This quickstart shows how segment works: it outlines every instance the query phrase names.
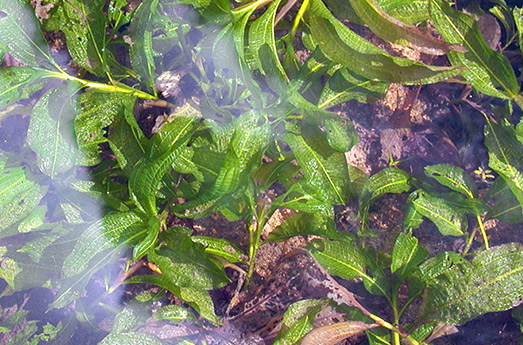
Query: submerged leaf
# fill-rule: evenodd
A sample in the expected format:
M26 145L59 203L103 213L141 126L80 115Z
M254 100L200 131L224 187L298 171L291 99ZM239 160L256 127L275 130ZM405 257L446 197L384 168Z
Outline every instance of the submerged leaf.
M71 98L72 97L67 87L62 87L49 90L39 99L34 108L27 134L27 140L31 149L37 153L37 163L41 172L52 178L56 178L61 174L69 170L74 166L77 154L77 150L74 138L74 131L72 127L72 120L76 114Z
M523 301L523 248L520 244L512 243L491 248L480 253L470 262L465 260L457 262L428 282L428 291L422 317L453 325L461 325L470 320L485 313L510 309Z
M9 49L9 53L20 62L26 65L38 67L43 63L52 61L47 43L38 25L38 22L34 14L34 10L26 0L2 0L0 3L0 42L6 45Z
M439 164L425 167L425 173L426 175L435 179L441 184L465 195L470 198L474 198L477 193L477 187L472 179L462 168L449 164Z
M409 233L400 233L397 238L393 249L391 267L391 272L398 274L400 278L404 278L419 264L427 257L428 253L423 247L418 244L418 239Z
M31 92L32 90L26 86L28 86L36 79L43 75L43 74L40 70L29 67L20 67L12 66L10 67L5 67L0 69L0 109L3 109L23 98L31 95L27 93L28 88Z
M508 60L504 55L489 48L482 35L475 19L470 15L459 12L451 8L450 4L441 0L430 0L430 13L435 26L447 41L461 45L467 49L467 53L449 52L448 57L453 65L467 67L460 72L467 81L477 90L486 94L502 98L513 98L517 96L520 88L513 70Z
M361 20L378 36L385 40L400 44L411 46L426 54L442 55L450 51L464 52L467 51L460 46L455 44L451 44L433 36L427 31L421 28L406 24L385 13L374 0L349 0L354 10Z
M342 322L337 322L333 324L323 326L316 328L307 334L301 341L300 345L334 345L345 339L356 335L372 328L378 327L378 324L368 324L358 321L346 321Z
M321 300L313 300L309 299L307 300L303 300L293 303L285 312L282 322L282 326L274 342L274 345L278 345L297 344L303 336L313 328L316 316L321 309L325 305L325 301Z
M444 80L458 73L455 68L428 66L412 60L396 57L392 57L360 36L355 33L335 18L323 4L321 0L312 0L306 14L307 24L311 30L313 42L319 45L325 55L334 62L341 64L357 74L372 80L410 84L431 83Z

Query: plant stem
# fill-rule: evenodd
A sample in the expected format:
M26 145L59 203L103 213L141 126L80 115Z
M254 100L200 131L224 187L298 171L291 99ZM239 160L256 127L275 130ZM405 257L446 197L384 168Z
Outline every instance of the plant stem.
M116 92L130 94L138 98L154 100L158 98L157 97L123 84L119 86L89 81L72 76L64 72L58 72L43 70L47 74L43 77L49 77L64 80L80 83L83 87L87 87L106 91L107 92Z

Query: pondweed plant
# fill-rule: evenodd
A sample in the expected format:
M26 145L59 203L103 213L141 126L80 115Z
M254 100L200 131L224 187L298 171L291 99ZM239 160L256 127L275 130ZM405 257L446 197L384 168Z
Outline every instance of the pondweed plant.
M365 330L371 344L429 343L444 325L459 325L486 312L506 310L522 302L523 254L519 243L490 246L484 220L493 218L515 224L523 221L523 121L513 126L512 105L523 106L518 79L508 58L487 46L474 17L482 14L478 7L462 13L443 0L411 2L360 0L338 1L257 1L233 4L229 1L114 0L108 1L56 0L34 2L40 21L27 0L5 0L0 3L0 52L6 61L0 71L0 100L2 127L28 120L28 129L17 145L3 145L0 152L0 254L2 261L0 275L6 283L2 297L43 287L54 292L54 301L47 306L49 315L61 311L61 321L27 319L28 310L5 311L0 327L9 344L68 343L76 341L94 324L100 307L116 314L110 333L100 336L101 344L192 344L205 338L187 327L161 335L153 330L149 305L165 295L146 290L117 312L110 298L122 283L149 283L171 292L191 308L171 304L154 311L155 320L184 321L208 330L224 321L215 312L210 292L231 283L223 267L233 267L248 278L253 278L262 231L275 211L285 207L295 212L270 234L267 241L279 241L298 235L316 235L306 249L326 277L321 283L349 320L313 330L315 315L330 303L326 300L303 300L289 307L274 344L333 344ZM485 119L484 142L489 154L489 167L498 175L485 195L464 169L447 163L424 167L426 176L415 176L395 166L384 169L366 180L347 164L345 155L359 140L352 122L327 110L350 100L368 102L382 97L391 83L417 85L449 80L470 84L476 92L504 100L506 109L479 108ZM409 193L403 233L399 234L389 256L366 243L375 233L366 222L371 202L387 193ZM224 238L193 235L193 229L173 225L172 217L198 219L219 211L229 221L242 220L250 232L247 254ZM344 25L346 20L365 26L384 41L405 45L429 55L446 55L451 66L437 66L391 55ZM412 233L426 218L445 236L464 236L467 244L462 252L445 252L431 258ZM346 279L360 278L369 293L380 296L390 304L392 320L368 310L330 275ZM523 12L497 0L490 10L505 28L505 48L522 42ZM360 231L353 236L335 230L334 205L345 205L351 196L359 198ZM63 36L71 61L59 47L49 47L45 37ZM161 112L152 130L143 130L142 114ZM484 246L468 259L478 230ZM145 257L157 273L146 275L139 269ZM271 199L271 187L276 185L285 191ZM301 43L307 57L298 58L296 51ZM408 298L399 294L407 283ZM402 318L412 308L416 317ZM427 22L434 26L443 38L434 34Z

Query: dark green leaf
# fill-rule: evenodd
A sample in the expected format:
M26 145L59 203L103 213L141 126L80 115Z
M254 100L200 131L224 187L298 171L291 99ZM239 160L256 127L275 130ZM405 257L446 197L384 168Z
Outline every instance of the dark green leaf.
M397 238L393 249L391 267L391 272L398 274L400 278L404 278L420 264L427 257L428 253L422 246L418 245L418 239L409 233L400 233Z
M449 164L439 164L425 167L425 173L426 175L435 179L441 184L467 196L469 198L475 198L477 194L477 187L472 179L462 168Z
M519 91L519 86L514 73L508 60L504 55L489 48L482 35L475 19L470 15L456 11L447 2L440 0L430 0L430 13L435 26L447 41L461 45L467 49L466 53L449 52L448 57L452 64L456 66L465 66L461 73L466 80L477 90L489 95L504 98L513 98L517 96Z
M34 9L24 0L4 0L0 2L0 42L6 45L9 49L9 53L20 62L26 65L38 67L43 63L47 61L47 66L52 60L47 43L37 23L38 22L34 14Z
M360 196L358 210L358 216L362 221L362 230L363 232L367 231L366 227L369 208L372 201L381 196L388 193L400 193L408 191L412 188L409 183L410 179L410 175L401 169L395 167L391 167L382 170L371 176L363 186Z
M471 262L464 261L456 263L429 282L428 288L427 301L423 309L423 317L449 324L460 325L471 319L488 312L507 310L520 303L523 297L523 247L519 244L514 243L502 245L479 253Z
M422 190L418 190L412 193L411 201L418 213L432 221L437 226L439 231L444 235L449 236L462 236L466 231L468 224L465 211L456 204L448 201L440 197L430 195L430 194Z
M444 80L456 74L457 70L452 68L428 66L415 61L397 57L392 57L360 36L355 33L335 18L323 4L321 0L312 0L306 15L307 24L311 30L313 42L321 47L323 54L333 61L341 64L357 74L372 80L379 80L385 82L394 82L408 84L430 83Z
M56 178L73 167L76 161L77 151L72 125L72 121L75 115L75 111L69 90L65 87L50 89L38 101L34 107L27 135L27 140L32 150L36 152L37 156L37 164L41 172L52 178Z

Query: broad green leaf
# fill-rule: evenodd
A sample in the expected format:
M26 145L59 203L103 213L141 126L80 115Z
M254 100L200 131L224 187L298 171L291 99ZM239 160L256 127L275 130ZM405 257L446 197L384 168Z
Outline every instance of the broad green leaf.
M329 146L325 134L316 127L304 125L302 129L293 129L282 137L289 144L304 175L304 181L309 189L322 201L333 204L344 204L348 196L350 182L345 155L342 153L334 150Z
M163 275L148 275L146 276L134 276L127 280L126 283L138 283L153 284L168 290L194 308L200 315L202 317L210 321L214 324L219 324L219 318L215 315L213 302L208 292L204 290L198 289L180 287L174 284L170 278Z
M369 208L372 201L381 196L388 193L400 193L409 191L411 187L409 183L411 177L407 172L395 167L391 167L382 170L370 177L363 186L360 196L358 208L358 216L362 221L362 226L361 231L363 232L367 231L367 221Z
M202 255L205 251L204 247L198 244L194 243L187 237L180 242L174 249L168 246L153 251L148 254L148 259L159 267L163 275L171 280L175 285L183 287L198 289L214 289L223 286L229 282L229 281L223 270L222 266L212 259L207 255Z
M513 10L513 18L516 26L519 44L520 49L523 55L523 7L519 8L515 7Z
M161 225L159 220L157 216L154 215L149 218L145 230L145 235L142 240L138 243L134 245L133 250L133 260L136 261L143 256L156 244L157 240L160 230Z
M0 239L15 234L21 230L11 226L16 223L22 221L27 217L36 209L42 198L45 194L46 188L30 180L27 173L23 167L7 167L5 158L0 156Z
M147 155L140 160L132 172L129 179L129 188L130 194L138 207L151 216L155 216L157 212L156 201L156 194L160 182L169 169L176 158L176 151L181 147L186 145L199 126L197 119L195 110L191 108L188 112L186 109L181 109L178 114L172 122L165 126L152 138L152 145Z
M521 153L523 150L523 145L517 139L513 127L508 124L503 125L495 123L487 117L487 122L484 129L485 135L485 144L488 149L489 155L489 166L499 174L507 184L518 201L523 205L523 157Z
M366 267L371 266L371 261L360 247L355 244L346 242L318 240L315 240L309 244L309 249L318 262L331 274L346 279L362 278L367 286L375 293L386 296L389 294L386 286L381 286L380 282L366 271Z
M427 218L435 224L443 235L448 236L461 236L466 232L468 224L465 211L456 204L437 196L433 196L422 190L413 191L411 201L418 213Z
M229 143L225 154L225 158L216 178L212 183L212 188L201 190L196 198L185 203L175 206L173 210L178 216L185 217L202 217L212 212L218 211L228 206L230 202L236 199L243 193L242 190L246 188L252 183L251 174L254 170L260 166L264 153L269 144L270 136L270 126L261 115L254 113L247 113L241 117L234 123L233 134L230 140L224 140ZM206 165L202 162L201 166Z
M27 140L32 150L36 152L37 156L37 165L41 172L52 178L56 178L60 175L71 169L75 163L77 154L77 150L74 138L74 131L72 127L72 121L75 115L72 97L67 87L61 87L48 90L35 104L29 126L27 136Z
M282 185L288 189L294 182L294 176L298 175L298 167L294 164L292 164L292 158L286 158L282 160L275 160L269 163L265 163L253 173L253 178L256 182L260 190L264 190L269 188L274 182L279 181Z
M358 143L359 139L358 133L356 131L352 122L348 119L344 119L340 117L341 118L328 118L323 120L323 126L326 134L327 140L330 146L337 151L344 153L350 151L351 148Z
M312 0L305 16L307 24L310 28L314 44L319 45L325 55L334 62L341 64L357 74L372 80L379 80L383 82L393 82L407 84L431 83L444 80L458 73L455 68L428 66L412 60L390 56L382 50L355 33L335 18L323 4L321 0Z
M76 163L80 165L94 165L101 162L100 153L100 144L108 141L106 134L105 128L112 124L115 118L122 115L126 111L132 111L135 99L133 96L121 93L86 92L79 95L77 101L79 107L78 114L75 118L75 127L76 139L80 150L81 160Z
M108 138L110 147L115 156L119 166L122 170L125 176L129 177L137 164L145 155L145 148L143 143L145 140L145 136L142 131L135 128L128 123L124 117L117 117L108 130Z
M194 322L197 320L193 312L187 308L177 305L167 305L157 310L153 317L157 320L168 320L174 323L183 322L185 321Z
M284 220L282 224L276 227L268 236L267 240L273 242L280 242L295 236L310 235L320 236L324 238L336 239L340 239L340 234L335 230L335 225L331 219L314 214L302 213L298 213Z
M373 0L349 0L354 11L360 18L375 34L383 39L394 43L411 46L424 53L436 55L442 55L450 51L455 51L464 52L465 50L458 45L451 44L433 36L425 29L403 23L383 11L377 3Z
M34 91L26 87L29 85L35 80L44 75L41 71L30 67L5 67L0 69L0 109L4 109L21 99L30 96L27 91Z
M354 99L362 103L367 103L373 100L380 99L386 92L390 83L368 79L353 73L348 68L341 68L335 72L325 85L322 91L317 107L327 109Z
M142 2L136 11L131 22L130 29L131 33L130 38L130 46L129 50L131 63L133 70L137 72L142 82L148 87L149 91L154 92L155 78L155 73L156 65L154 60L153 41L154 22L153 18L157 11L159 0L147 0Z
M306 185L306 181L302 181L305 183L298 182L293 184L287 192L279 197L272 203L271 207L275 208L278 207L286 207L295 210L317 215L328 218L334 218L334 213L332 203L322 200L323 196L319 195L323 191L319 190L311 191L311 188Z
M16 59L23 64L35 67L39 67L44 61L48 65L52 60L47 43L38 25L38 22L34 14L34 10L26 0L4 0L0 2L0 42L6 45L9 49L9 53Z
M467 53L449 52L448 57L453 65L467 67L460 72L463 76L476 90L485 94L502 98L515 98L519 92L519 86L511 66L507 58L503 55L489 48L482 36L478 25L475 19L470 15L456 11L447 2L440 0L430 0L430 13L435 26L447 41L461 45L467 49Z
M285 345L296 344L313 328L316 316L321 309L326 303L322 300L316 300L308 299L306 300L302 300L291 304L284 314L281 328L274 342L274 345Z
M106 17L103 11L105 0L93 0L89 1L75 0L59 1L55 6L56 10L46 24L46 29L50 31L59 30L65 34L68 50L72 58L82 67L99 77L103 77L108 71L105 54L106 30Z
M393 249L391 267L391 272L398 274L400 278L404 278L420 264L427 257L428 253L422 246L418 245L418 239L409 233L400 233L396 239Z
M205 247L205 251L206 253L221 257L233 263L236 262L245 263L245 256L241 250L237 247L225 239L206 236L198 236L194 235L196 236L191 236L191 240L196 243L198 243Z
M278 73L276 77L283 81L286 79L286 74L280 62L276 45L274 22L275 20L277 10L281 0L274 0L261 16L252 22L249 28L248 33L247 49L245 55L247 64L250 70L258 69L268 75L272 71ZM268 60L275 65L269 68L264 68L265 64L263 60ZM266 49L262 49L265 45Z
M164 342L158 338L150 334L141 332L129 332L125 333L112 333L106 336L98 345L164 345Z
M67 257L64 263L62 271L62 277L67 278L80 273L84 270L92 259L99 253L107 249L112 248L123 242L132 244L131 243L135 242L146 234L142 220L138 215L133 212L127 212L125 213L111 213L106 215L101 219L92 224L80 237L76 243L73 250Z
M463 194L470 198L475 198L477 194L477 187L472 179L462 168L449 164L439 164L425 167L425 173L426 175L435 179L441 184L453 190Z
M487 215L487 219L497 219L512 224L517 224L523 222L523 204L518 201L510 189L502 178L498 178L494 183L489 190L489 194L497 186L499 186L499 190L492 196L496 198L494 205ZM491 199L488 194L486 199Z
M441 274L428 282L427 299L423 309L422 319L430 319L449 324L460 325L480 315L490 312L507 310L520 303L523 292L523 247L517 243L511 243L498 246L481 252L470 262L465 260L455 263Z
M417 24L421 22L429 19L428 0L413 1L409 0L377 0L377 2L383 11L395 18L403 22L413 25Z

